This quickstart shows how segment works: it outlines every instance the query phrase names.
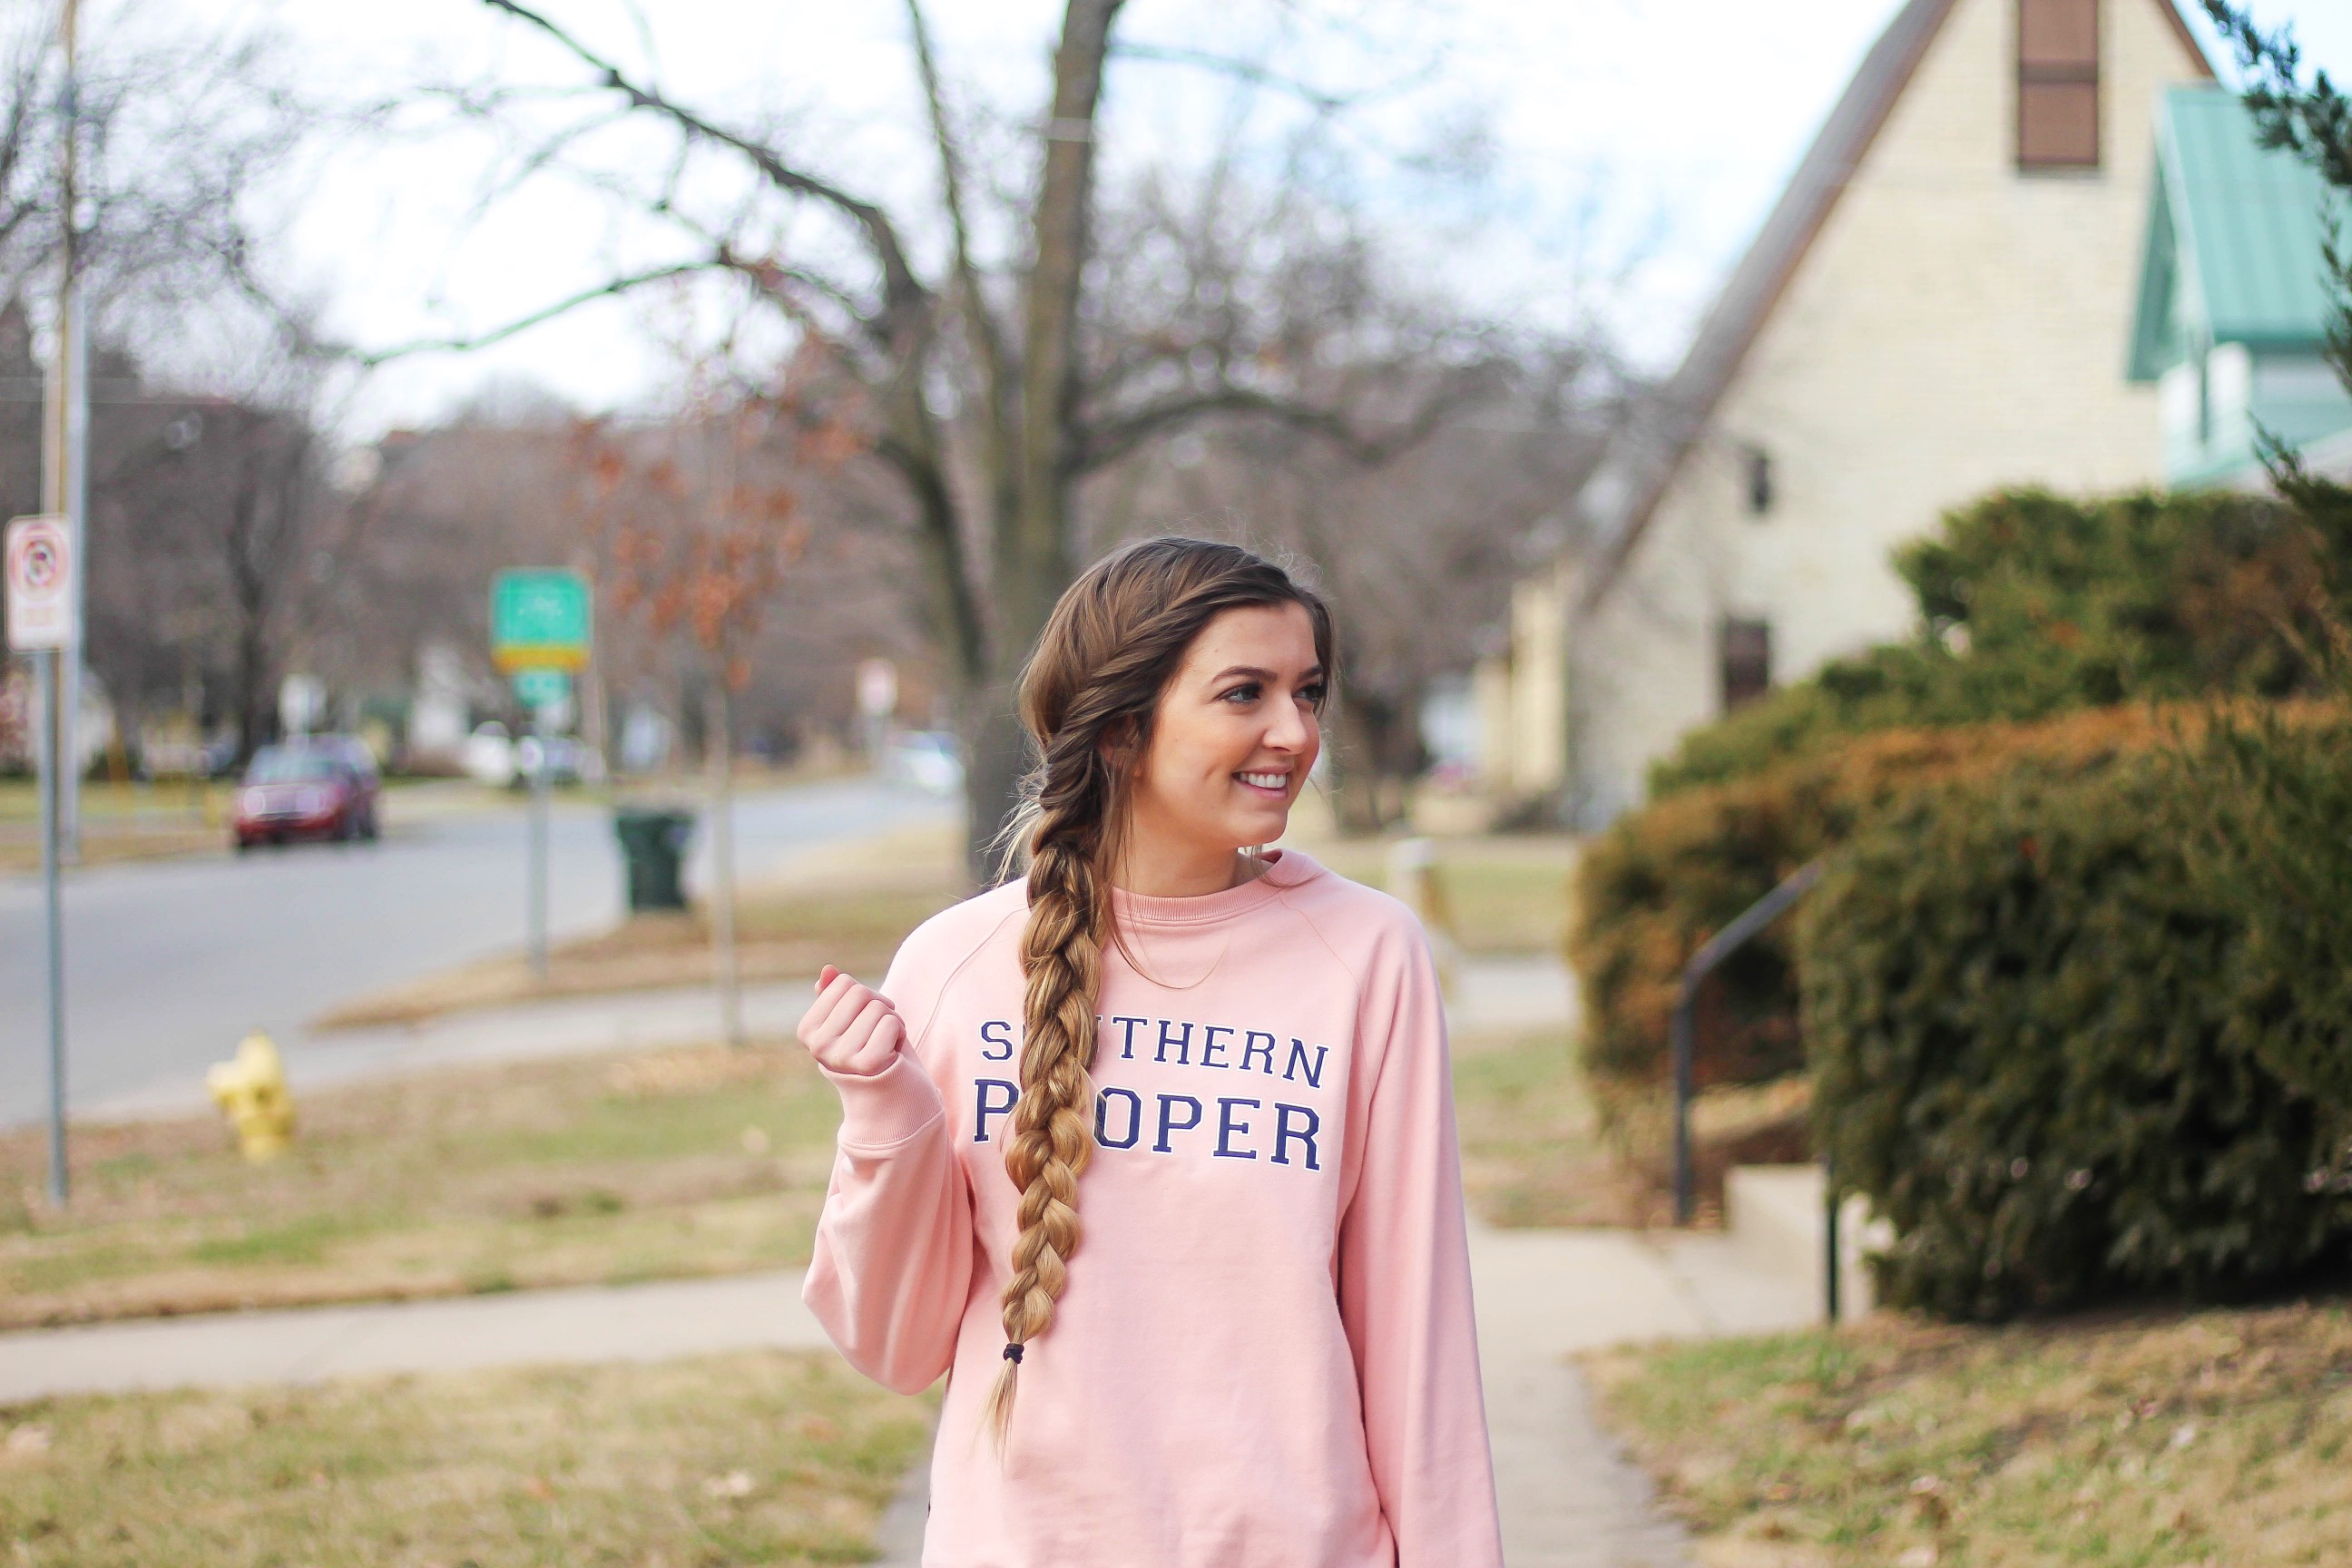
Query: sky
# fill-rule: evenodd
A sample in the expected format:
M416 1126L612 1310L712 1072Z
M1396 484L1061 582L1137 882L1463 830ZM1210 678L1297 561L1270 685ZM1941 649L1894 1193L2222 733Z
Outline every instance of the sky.
M1199 0L1129 0L1118 36L1129 43L1245 53L1317 86L1366 93L1343 122L1381 177L1360 194L1411 259L1497 313L1559 325L1597 319L1638 363L1666 366L1897 0L1316 0L1244 10ZM283 175L281 274L341 340L369 346L473 332L538 308L654 251L645 226L608 197L542 177L478 214L491 145L441 110L411 109L391 120L392 136L341 136ZM815 6L765 0L657 0L641 25L624 0L540 0L550 13L677 95L730 122L775 121L826 171L913 211L927 205L934 175L919 126L902 6L886 0ZM353 104L399 94L417 82L558 84L579 79L571 63L478 0L408 0L397 6L331 0L134 0L209 24L276 26L293 43L306 89ZM352 437L432 420L491 382L532 382L588 410L643 405L677 382L676 340L692 330L651 304L591 306L487 351L409 356L371 374L348 404ZM1057 6L1049 0L930 0L951 93L1023 114L1041 102ZM1216 140L1228 94L1223 80L1180 63L1115 61L1106 98L1105 159L1185 161ZM1411 175L1392 154L1436 126L1473 121L1488 133L1485 177L1473 188ZM2342 0L2268 0L2263 20L2293 20L2312 60L2352 68L2352 6ZM1276 93L1260 110L1277 125L1292 101Z

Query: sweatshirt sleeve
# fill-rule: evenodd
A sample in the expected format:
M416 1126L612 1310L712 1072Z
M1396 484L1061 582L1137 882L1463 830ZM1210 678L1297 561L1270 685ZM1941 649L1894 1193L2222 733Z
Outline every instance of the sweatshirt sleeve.
M1475 1333L1459 1157L1442 997L1425 941L1417 929L1388 949L1383 968L1370 978L1360 1048L1379 1051L1359 1181L1340 1225L1339 1308L1356 1362L1371 1472L1398 1547L1398 1568L1500 1568L1502 1558Z
M913 1049L920 1020L907 1015L903 953L882 989L900 1008L908 1040L883 1071L866 1076L824 1072L842 1095L844 1116L803 1297L848 1362L870 1377L899 1393L919 1393L945 1373L951 1363L970 1285L972 1248L971 1198L938 1089Z

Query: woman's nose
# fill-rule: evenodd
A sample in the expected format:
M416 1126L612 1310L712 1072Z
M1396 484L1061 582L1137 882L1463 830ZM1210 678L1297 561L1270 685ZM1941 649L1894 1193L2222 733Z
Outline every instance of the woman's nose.
M1314 719L1296 702L1277 704L1264 741L1269 747L1292 752L1303 751L1314 735Z

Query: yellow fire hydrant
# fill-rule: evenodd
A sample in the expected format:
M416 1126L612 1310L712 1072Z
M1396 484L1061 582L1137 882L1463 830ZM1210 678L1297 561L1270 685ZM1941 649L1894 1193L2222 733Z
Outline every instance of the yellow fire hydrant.
M214 1065L207 1072L207 1089L236 1131L241 1150L247 1161L263 1162L283 1153L289 1146L294 1122L294 1109L278 1051L268 1035L256 1030L240 1042L233 1060Z

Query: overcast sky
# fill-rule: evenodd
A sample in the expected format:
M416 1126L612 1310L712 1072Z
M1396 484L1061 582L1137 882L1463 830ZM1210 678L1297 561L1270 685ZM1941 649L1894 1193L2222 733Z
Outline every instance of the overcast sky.
M1293 37L1252 29L1251 12L1197 0L1130 0L1120 23L1125 41L1250 50L1322 86L1393 88L1360 116L1366 138L1386 144L1474 108L1494 132L1495 156L1477 204L1466 210L1424 182L1370 194L1383 216L1420 237L1425 260L1505 310L1555 321L1601 313L1638 356L1667 361L1898 0L1365 0L1323 13L1367 19L1359 30L1320 27L1310 59ZM301 174L285 267L344 338L371 344L483 328L580 287L644 241L610 205L551 182L502 204L493 219L466 220L483 167L478 143L433 136L375 152L349 147ZM721 117L787 112L818 164L919 205L932 173L908 132L914 107L902 8L891 0L809 5L768 0L647 0L643 35L620 0L541 0L550 12ZM576 80L562 59L475 0L406 0L397 5L334 0L144 0L241 24L269 19L299 42L306 86L356 100L420 79ZM643 401L673 373L640 308L600 305L478 354L425 356L378 372L357 401L352 435L431 419L493 374L533 379L585 408ZM1043 100L1046 50L1060 7L1052 0L932 0L950 78L1009 110L1027 112ZM1107 96L1108 158L1184 158L1210 135L1222 89L1176 65L1118 62ZM2313 60L2352 67L2352 5L2341 0L2267 0L2263 19L2293 19Z

